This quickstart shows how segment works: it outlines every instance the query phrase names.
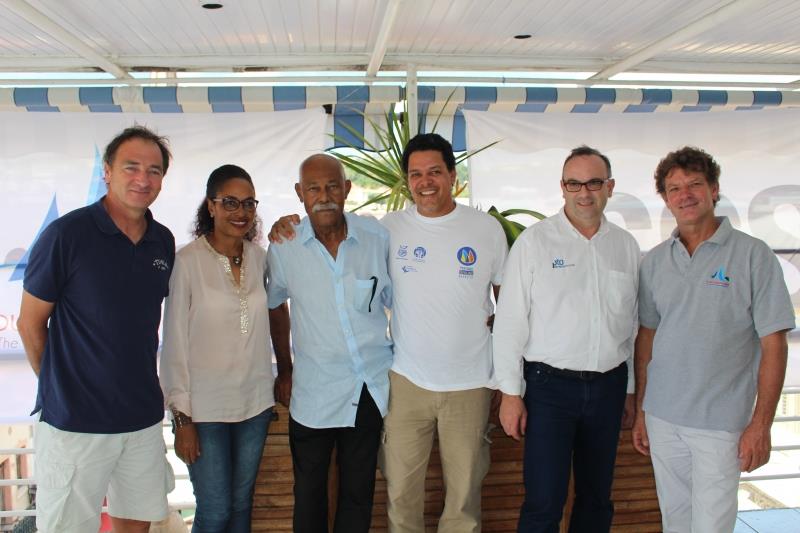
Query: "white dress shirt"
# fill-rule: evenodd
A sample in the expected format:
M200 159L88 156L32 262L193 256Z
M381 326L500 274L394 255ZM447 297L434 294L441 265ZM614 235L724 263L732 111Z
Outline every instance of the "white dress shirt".
M524 392L522 360L541 362L556 368L605 372L614 368L631 357L637 324L637 297L639 248L634 238L627 232L603 218L598 232L590 239L585 238L569 221L562 209L557 215L539 222L526 230L518 237L508 256L494 324L494 365L499 387L505 394L520 395ZM633 369L629 368L629 392L633 391Z
M167 407L173 407L190 416L197 422L238 422L252 417L274 405L272 359L264 275L266 267L266 251L256 244L245 240L239 284L234 282L228 258L216 252L203 236L178 251L169 285L170 291L166 301L163 327L164 337L160 367L160 379Z

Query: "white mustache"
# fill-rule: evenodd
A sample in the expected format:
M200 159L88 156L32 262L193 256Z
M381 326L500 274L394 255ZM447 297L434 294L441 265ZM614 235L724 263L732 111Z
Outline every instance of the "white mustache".
M333 202L326 203L321 203L317 204L312 207L312 212L315 213L326 210L337 210L339 206Z

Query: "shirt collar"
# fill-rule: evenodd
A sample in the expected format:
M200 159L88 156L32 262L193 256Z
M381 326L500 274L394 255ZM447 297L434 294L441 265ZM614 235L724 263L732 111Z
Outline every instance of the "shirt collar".
M305 244L311 240L315 239L315 233L309 217L307 216L302 219L300 224L298 227L298 235L301 243ZM356 215L346 212L344 214L347 227L347 234L345 238L345 241L352 239L359 242Z
M605 215L602 215L599 228L596 234L591 239L587 239L571 222L568 218L563 206L559 211L556 217L563 229L575 237L577 237L588 241L596 238L608 232L608 223Z
M706 242L713 243L719 245L724 245L732 233L733 229L728 217L724 216L715 217L719 225L714 234L705 241ZM677 240L677 242L680 242L679 229L677 227L672 231L671 238L674 245Z
M123 233L116 225L103 204L104 196L94 203L89 206L89 210L96 224L103 233L110 235ZM153 217L151 212L148 208L145 213L145 217L147 224L145 233L141 240L156 240L154 231Z

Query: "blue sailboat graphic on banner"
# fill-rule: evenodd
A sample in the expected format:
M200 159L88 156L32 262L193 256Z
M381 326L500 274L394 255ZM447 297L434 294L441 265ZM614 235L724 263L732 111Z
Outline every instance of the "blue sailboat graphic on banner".
M36 235L23 256L17 263L8 281L17 281L23 279L25 270L29 259L30 251L38 239L42 232L48 225L59 217L56 198L54 193L50 206L44 219ZM94 148L95 153L94 162L87 200L87 205L94 203L98 200L105 194L106 190L104 179L104 173L101 155L96 145Z
M59 217L56 199L56 194L54 194L52 198L51 203L44 220L41 225L35 237L23 256L16 265L8 281L13 281L22 280L24 276L24 272L28 262L30 251L42 232L48 225Z

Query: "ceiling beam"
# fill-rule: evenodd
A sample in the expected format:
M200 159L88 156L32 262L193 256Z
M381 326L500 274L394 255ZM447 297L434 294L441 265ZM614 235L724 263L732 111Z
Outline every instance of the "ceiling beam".
M387 43L403 0L389 0L383 18L367 68L367 76L375 76L379 70L387 49Z
M4 3L6 7L18 16L86 59L93 65L111 74L119 79L129 79L130 77L125 70L98 53L81 39L41 12L24 0L6 0Z
M763 4L765 0L734 0L726 5L687 25L667 36L643 48L631 55L601 70L592 77L596 80L606 80L619 73L624 72L642 63L673 46L712 28L747 9L759 4Z

